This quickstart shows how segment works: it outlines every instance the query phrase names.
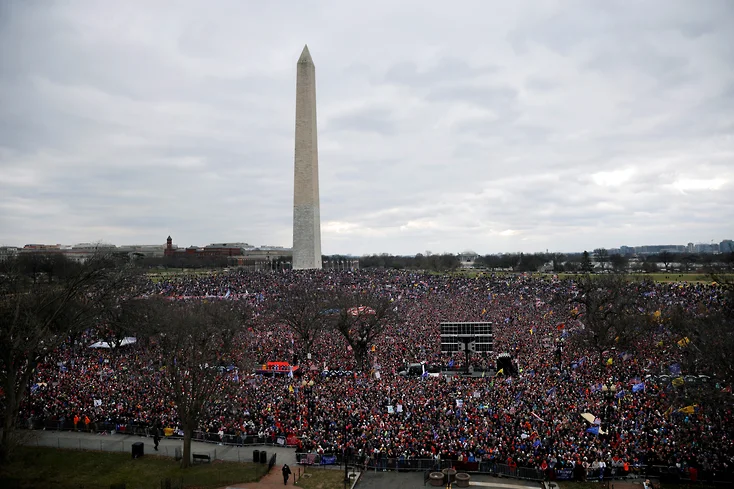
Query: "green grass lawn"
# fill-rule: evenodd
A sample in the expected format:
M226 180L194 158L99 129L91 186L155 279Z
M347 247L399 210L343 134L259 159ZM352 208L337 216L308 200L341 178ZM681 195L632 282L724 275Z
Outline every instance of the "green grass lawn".
M198 464L187 469L181 469L178 462L171 458L147 455L134 461L129 454L85 451L65 450L37 447L21 447L14 456L13 461L0 468L0 487L4 489L48 488L101 489L109 489L111 485L124 483L127 489L161 489L161 480L170 479L172 488L185 487L212 488L225 486L229 484L256 481L261 478L266 467L258 464L214 461L208 464Z

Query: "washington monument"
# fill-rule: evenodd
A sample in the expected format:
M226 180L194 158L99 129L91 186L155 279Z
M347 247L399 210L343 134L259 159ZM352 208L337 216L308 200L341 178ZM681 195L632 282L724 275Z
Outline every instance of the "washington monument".
M297 64L296 103L294 180L293 237L292 259L293 269L322 269L321 248L318 168L317 124L316 111L315 67L307 46L305 45Z

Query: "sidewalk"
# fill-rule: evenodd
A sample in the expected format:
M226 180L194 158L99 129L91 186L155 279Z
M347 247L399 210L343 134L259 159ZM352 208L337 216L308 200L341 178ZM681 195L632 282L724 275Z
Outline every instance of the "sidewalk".
M259 481L254 483L245 483L226 486L226 489L272 489L284 487L281 469L282 469L282 465L275 465L270 472ZM290 476L288 486L293 485L294 477Z
M219 489L272 489L284 487L282 473L282 465L275 465L270 472L259 481L250 483L234 484L226 486ZM295 472L302 468L291 466L292 473L288 481L287 486L299 486L295 483ZM318 480L317 474L321 471L327 471L331 472L331 469L324 468L308 471L312 476L317 475L313 480ZM353 489L357 483L356 476L351 483L350 489ZM385 486L381 486L381 489L388 487L393 488L392 484ZM343 474L343 471L337 470L340 476ZM344 486L338 484L340 488Z
M68 432L63 431L57 432L51 431L35 430L27 432L29 436L25 444L33 446L42 446L69 449L108 451L131 453L132 444L138 442L144 442L144 450L146 454L174 457L176 448L183 448L183 439L161 439L157 453L154 449L153 439L139 436L122 434L107 435L92 433ZM192 453L208 454L212 459L237 462L253 462L253 450L267 451L268 460L272 453L277 453L277 463L280 467L285 463L292 467L296 466L295 449L283 447L263 445L242 447L228 446L192 441L191 445ZM282 477L280 481L282 487Z

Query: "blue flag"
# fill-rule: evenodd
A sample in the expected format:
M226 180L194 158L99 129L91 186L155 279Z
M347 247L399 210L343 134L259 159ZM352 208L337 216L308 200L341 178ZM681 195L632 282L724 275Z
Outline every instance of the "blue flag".
M643 382L644 383L639 383L632 386L632 392L637 392L646 390L645 389L645 383Z
M586 432L591 433L595 435L598 435L599 433L599 428L598 426L594 426L587 429Z

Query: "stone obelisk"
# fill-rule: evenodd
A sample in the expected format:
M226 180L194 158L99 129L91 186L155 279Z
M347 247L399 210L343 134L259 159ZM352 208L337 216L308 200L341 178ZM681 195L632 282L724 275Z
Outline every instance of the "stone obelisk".
M296 103L294 180L293 237L292 259L293 269L322 269L321 248L317 132L315 67L307 46L305 46L297 64Z

